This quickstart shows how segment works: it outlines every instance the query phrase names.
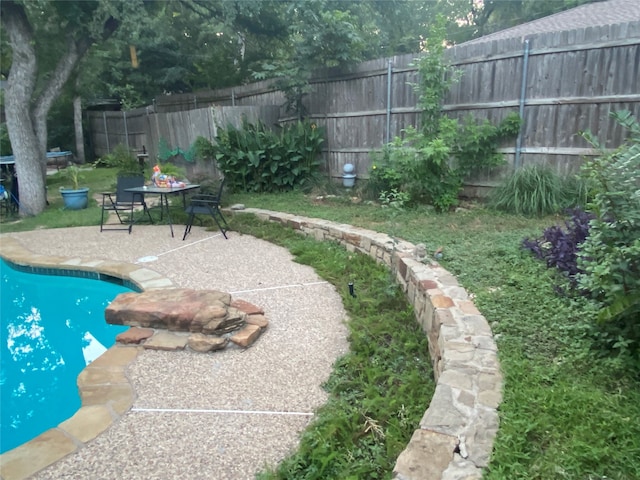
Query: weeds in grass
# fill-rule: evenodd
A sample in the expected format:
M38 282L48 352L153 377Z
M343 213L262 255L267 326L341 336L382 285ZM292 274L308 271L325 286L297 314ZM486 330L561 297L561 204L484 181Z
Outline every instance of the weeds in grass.
M336 362L333 373L324 386L330 395L329 401L318 411L315 419L303 435L299 450L273 470L260 475L259 479L375 479L390 478L396 458L405 447L430 401L434 389L427 343L403 294L394 283L389 271L365 255L350 253L334 243L322 243L303 238L277 225L261 223L252 217L240 215L231 220L233 228L288 247L299 262L310 265L323 277L335 285L349 315L350 351ZM358 290L355 298L349 295L348 282L353 282Z

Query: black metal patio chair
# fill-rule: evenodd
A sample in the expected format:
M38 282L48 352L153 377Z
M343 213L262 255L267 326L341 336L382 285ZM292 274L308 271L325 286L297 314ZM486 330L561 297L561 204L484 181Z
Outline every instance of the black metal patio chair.
M135 222L134 215L135 210L142 208L142 217L148 216L150 222L154 223L144 198L144 194L125 191L129 188L140 187L144 185L144 176L138 177L118 177L116 191L115 193L106 192L102 193L102 206L100 231L109 230L126 230L130 233ZM109 214L113 212L117 215L118 224L108 223ZM105 214L107 221L105 223Z
M196 194L191 196L189 204L184 211L188 214L188 218L183 237L184 241L190 232L196 215L208 215L212 217L225 239L229 238L225 235L229 228L227 223L220 210L221 201L224 184L224 178L220 184L216 194Z

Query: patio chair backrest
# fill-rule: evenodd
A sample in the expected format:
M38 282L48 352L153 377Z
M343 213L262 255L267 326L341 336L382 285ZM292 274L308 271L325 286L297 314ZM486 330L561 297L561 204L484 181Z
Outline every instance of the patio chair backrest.
M119 203L141 203L143 199L143 195L125 191L126 189L143 186L145 180L144 176L140 175L138 176L134 176L118 177L117 181L116 196L116 201Z

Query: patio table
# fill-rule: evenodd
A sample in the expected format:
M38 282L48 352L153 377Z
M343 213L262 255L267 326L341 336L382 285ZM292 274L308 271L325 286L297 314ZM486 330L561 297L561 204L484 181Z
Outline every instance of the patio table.
M160 203L161 221L163 218L163 212L166 210L168 221L170 228L172 238L174 235L168 200L169 195L182 194L183 200L183 206L186 206L185 196L187 192L198 189L201 186L198 184L186 184L185 186L179 187L164 187L148 186L136 187L125 189L125 191L144 195L159 195Z

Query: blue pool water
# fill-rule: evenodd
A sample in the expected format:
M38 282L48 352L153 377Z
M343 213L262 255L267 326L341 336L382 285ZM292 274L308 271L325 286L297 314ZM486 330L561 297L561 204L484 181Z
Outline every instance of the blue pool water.
M87 365L115 343L115 336L128 327L107 325L104 319L104 310L119 293L133 291L123 285L98 279L56 275L45 275L16 270L11 265L0 259L0 316L1 320L0 373L0 414L1 420L0 453L18 446L72 416L81 405L77 387L77 376Z

